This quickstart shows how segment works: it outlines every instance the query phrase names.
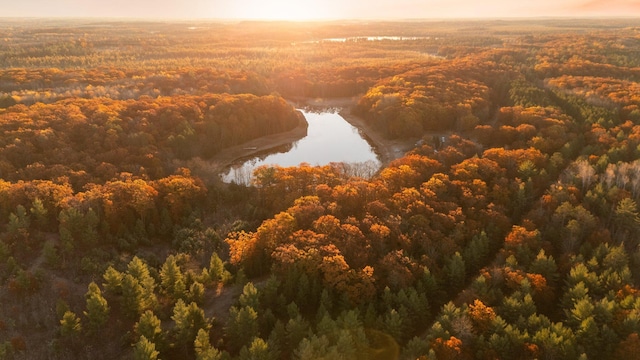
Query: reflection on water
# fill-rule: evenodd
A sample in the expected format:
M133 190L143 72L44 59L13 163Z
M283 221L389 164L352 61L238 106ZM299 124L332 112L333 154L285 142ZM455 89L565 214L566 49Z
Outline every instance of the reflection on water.
M250 159L240 159L237 164L231 166L226 173L221 174L223 181L249 185L253 170L262 165L297 166L301 163L306 163L313 166L317 165L321 166L337 162L349 163L349 169L363 176L369 176L379 168L381 164L373 148L362 136L359 130L350 124L334 111L313 112L309 110L301 110L308 123L307 136L293 143L280 147L272 148L263 153L254 154Z

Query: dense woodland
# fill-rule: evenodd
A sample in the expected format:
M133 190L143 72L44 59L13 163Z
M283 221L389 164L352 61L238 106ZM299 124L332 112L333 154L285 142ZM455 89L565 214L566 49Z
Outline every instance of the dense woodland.
M36 21L1 19L0 32L0 359L634 359L640 352L640 29L633 20L576 20L362 23L179 23L70 20ZM351 177L342 165L258 168L250 186L226 184L200 170L220 151L256 138L293 129L302 121L290 101L316 97L356 98L352 111L389 139L423 138L416 147L369 178ZM404 39L366 40L366 36L400 36Z

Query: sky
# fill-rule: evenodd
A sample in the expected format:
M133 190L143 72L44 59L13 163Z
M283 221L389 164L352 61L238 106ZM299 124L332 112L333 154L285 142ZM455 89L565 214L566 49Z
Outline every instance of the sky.
M464 18L496 18L557 16L562 17L622 16L629 17L640 17L640 0L440 0L15 0L4 3L0 8L0 17L99 17L136 18L256 19L279 20L370 19Z

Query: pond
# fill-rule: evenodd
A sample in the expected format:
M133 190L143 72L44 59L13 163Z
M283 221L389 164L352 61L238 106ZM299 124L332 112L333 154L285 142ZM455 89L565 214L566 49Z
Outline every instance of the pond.
M374 149L364 138L360 131L345 120L336 110L332 109L319 112L314 112L307 110L301 110L308 123L307 136L286 146L273 148L264 153L258 154L250 158L240 159L225 172L221 176L224 182L230 183L249 184L254 170L258 167L264 165L277 165L285 167L295 166L306 163L312 166L320 166L340 162L349 164L354 175L366 177L374 174L380 168L381 163Z

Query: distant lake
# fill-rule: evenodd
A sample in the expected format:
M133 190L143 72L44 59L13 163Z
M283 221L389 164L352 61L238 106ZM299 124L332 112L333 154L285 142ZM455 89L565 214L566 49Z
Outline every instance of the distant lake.
M379 169L381 163L374 149L363 137L360 131L349 123L335 110L316 112L301 110L308 123L307 136L291 144L271 149L266 152L247 159L241 160L221 175L223 181L228 183L249 184L253 170L262 165L278 165L284 167L297 166L302 163L306 163L312 166L321 166L334 162L342 162L352 164L355 170L369 172L369 176Z
M300 43L310 43L333 42L347 42L370 41L404 41L427 40L433 39L429 36L358 36L354 37L328 38L318 40L314 40L304 41ZM439 40L441 39L435 36L434 40Z

